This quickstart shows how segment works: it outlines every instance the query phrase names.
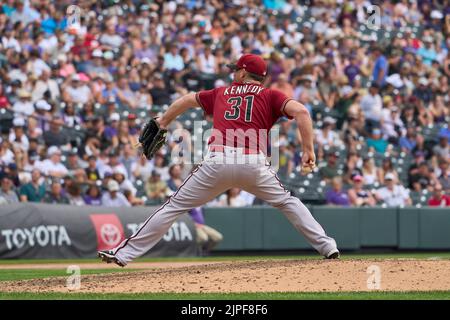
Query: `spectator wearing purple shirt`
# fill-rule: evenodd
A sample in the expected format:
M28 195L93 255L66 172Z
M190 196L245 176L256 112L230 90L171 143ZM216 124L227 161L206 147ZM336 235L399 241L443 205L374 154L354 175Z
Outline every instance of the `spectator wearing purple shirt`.
M347 192L342 189L342 179L339 177L335 177L332 181L332 189L329 190L326 194L326 200L328 205L346 206L350 206L350 201Z
M213 228L206 225L205 224L202 207L197 207L189 211L189 214L194 222L196 227L197 235L197 242L201 250L201 255L208 255L209 253L216 245L222 241L223 235L219 232Z
M86 193L83 197L84 200L87 205L91 205L98 206L102 204L101 197L101 192L98 186L96 185L91 185L86 192Z

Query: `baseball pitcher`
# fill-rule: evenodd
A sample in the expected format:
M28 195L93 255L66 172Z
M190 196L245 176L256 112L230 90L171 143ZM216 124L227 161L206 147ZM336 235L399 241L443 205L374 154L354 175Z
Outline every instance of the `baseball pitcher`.
M284 188L266 158L268 133L273 125L280 117L285 116L296 121L302 138L302 173L311 172L315 165L312 122L308 111L302 104L289 98L281 92L261 86L268 70L265 62L259 55L245 54L236 63L228 66L234 71L234 82L229 86L188 94L176 100L160 118L150 120L143 129L139 140L145 156L149 159L164 144L168 125L181 114L194 107L202 107L205 114L213 116L213 132L208 143L208 152L201 164L193 170L176 192L159 208L152 214L134 234L112 250L101 251L97 254L103 261L124 266L134 259L144 254L158 243L179 215L210 201L220 194L233 187L238 187L253 194L281 211L299 232L303 234L309 242L320 254L329 259L339 259L339 253L335 240L327 235L324 230L301 201Z

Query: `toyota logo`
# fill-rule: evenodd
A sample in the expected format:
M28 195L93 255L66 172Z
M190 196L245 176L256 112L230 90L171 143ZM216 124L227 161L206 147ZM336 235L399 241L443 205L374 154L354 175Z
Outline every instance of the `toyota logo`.
M121 239L121 234L119 229L116 225L112 224L103 224L100 229L100 236L104 243L112 247L118 245Z

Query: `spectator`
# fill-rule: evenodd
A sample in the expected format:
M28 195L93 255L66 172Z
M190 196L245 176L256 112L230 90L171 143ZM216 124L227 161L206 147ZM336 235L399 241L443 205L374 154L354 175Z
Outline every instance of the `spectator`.
M380 46L374 46L372 50L372 54L374 59L374 65L372 75L372 79L376 85L381 87L385 85L389 69L389 65L385 55L384 56L383 51Z
M54 146L68 148L69 146L69 137L65 130L61 127L65 124L59 115L55 115L50 122L49 130L44 132L43 137L44 141L47 146Z
M446 195L443 191L443 189L441 185L440 184L436 184L433 190L433 194L428 201L428 205L430 206L437 207L449 207L450 205L450 196Z
M88 181L96 182L97 181L100 179L100 175L98 170L97 167L97 160L95 156L93 155L92 155L88 157L88 165L85 169L85 171Z
M223 239L223 235L215 229L205 224L205 221L203 213L203 208L197 207L189 211L189 214L195 224L197 237L196 240L201 249L201 255L208 255L212 249L218 245Z
M433 154L440 158L445 159L449 159L450 157L450 145L446 137L442 135L443 136L439 136L439 143L433 147Z
M218 200L217 205L223 207L243 207L247 205L247 203L245 199L241 196L241 189L237 188L232 188L228 190L227 189L226 193L221 195Z
M393 175L396 182L400 181L399 180L398 174L396 170L394 169L392 161L390 158L386 158L384 159L383 159L381 167L378 169L377 174L378 180L381 184L385 184L384 177L389 173Z
M13 189L13 183L11 179L7 176L1 176L0 179L0 184L1 182L0 189L0 204L8 204L17 203L20 201L19 200L16 193Z
M415 127L413 126L409 126L406 131L406 135L400 138L399 143L400 146L404 152L411 153L413 149L416 145L417 144L416 140L416 136Z
M375 127L380 127L380 122L382 118L382 101L381 97L379 93L379 85L375 83L371 83L368 94L362 97L361 103L361 109L363 113L366 120L366 126L369 130Z
M146 193L150 200L160 202L164 201L169 194L170 190L167 185L166 182L161 179L161 175L158 171L154 170L153 170L151 175L147 181L145 185Z
M415 191L419 192L430 187L431 188L431 184L436 182L434 177L432 173L429 169L427 162L423 161L416 167L412 167L408 173L409 187Z
M372 133L371 137L367 138L367 147L372 148L373 148L375 152L382 154L386 152L388 145L388 141L384 140L381 134L381 130L378 128L374 128L373 130L372 128Z
M372 185L378 182L377 170L374 162L373 158L365 157L363 160L362 171L362 175L364 179L364 184L367 185Z
M353 188L348 190L348 195L351 205L359 207L374 206L376 205L376 200L372 195L370 191L363 189L363 177L360 175L355 175L352 180L353 180Z
M33 169L31 176L31 181L28 183L20 187L20 198L21 202L41 202L44 197L46 193L45 185L41 181L41 172L37 169Z
M81 194L81 188L79 184L75 182L73 183L67 187L67 196L69 200L69 204L75 206L81 206L85 205L85 202Z
M18 101L14 103L12 108L16 115L21 116L31 116L34 112L34 107L32 102L31 101L31 94L27 91L24 89L20 89L18 93L19 100Z
M110 180L107 186L108 190L109 191L104 193L101 199L101 202L103 206L114 207L130 207L131 205L126 198L120 191L119 193L119 184L114 180Z
M181 185L183 181L181 178L181 169L179 165L175 164L171 166L170 165L169 172L170 178L167 182L167 186L169 187L171 191L175 192Z
M331 150L327 152L327 165L320 168L319 172L322 179L329 181L339 175L338 169L338 165L337 160L339 156L339 152Z
M435 175L439 183L443 187L446 192L450 192L450 162L449 158L441 158L438 162L438 167L435 171Z
M385 182L385 186L377 190L375 196L378 201L382 202L389 207L398 207L409 206L413 204L409 196L409 191L401 185L394 181L395 177L389 173L384 177Z
M332 180L331 185L332 183L332 188L326 192L326 202L328 205L345 206L350 206L350 202L348 193L342 189L342 179L339 177L334 177Z
M50 146L47 151L48 158L40 163L38 167L39 169L44 175L49 176L56 178L61 178L68 174L68 170L61 161L61 152L57 146Z
M26 136L24 131L25 121L23 118L14 118L13 123L13 129L11 132L9 136L9 140L13 146L20 148L24 151L28 151L29 145L29 141L27 136Z
M92 185L91 184L83 197L85 204L89 205L98 206L102 205L102 197L100 189L97 185L93 184Z
M66 195L64 194L63 189L60 182L59 182L55 180L55 181L52 182L50 190L45 196L43 199L43 202L53 204L69 204L70 202Z

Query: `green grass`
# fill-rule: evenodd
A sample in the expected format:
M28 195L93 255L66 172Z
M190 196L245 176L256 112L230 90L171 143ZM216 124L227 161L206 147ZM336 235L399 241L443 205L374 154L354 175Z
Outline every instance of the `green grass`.
M19 280L36 279L40 279L50 277L64 276L68 276L71 274L66 273L66 270L58 269L0 269L0 281L12 281ZM81 275L97 274L101 274L119 272L132 272L138 269L81 269Z
M227 294L213 293L209 294L193 293L178 294L172 293L163 293L119 294L69 293L0 293L0 300L10 299L43 300L81 299L94 300L102 300L106 299L111 300L115 299L120 300L128 299L135 300L201 300L301 300L397 300L450 300L450 293L443 291L417 292L377 292L335 292L329 293L317 292L307 293L297 292L281 293L277 292L269 293L239 293Z

